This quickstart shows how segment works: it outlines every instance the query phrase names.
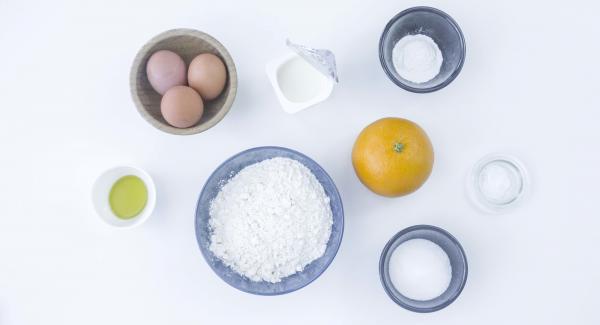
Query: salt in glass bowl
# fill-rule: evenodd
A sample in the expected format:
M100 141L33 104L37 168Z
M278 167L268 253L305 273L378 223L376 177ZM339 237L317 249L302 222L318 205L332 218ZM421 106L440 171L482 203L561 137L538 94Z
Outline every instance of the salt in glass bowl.
M474 165L467 178L467 194L471 202L478 208L484 212L495 214L505 213L513 209L521 203L529 192L530 187L528 173L522 162L516 158L512 156L504 154L491 154L484 157ZM502 193L495 193L485 189L488 181L485 176L489 174L492 168L497 169L506 177L505 181L511 184L504 184L504 188Z

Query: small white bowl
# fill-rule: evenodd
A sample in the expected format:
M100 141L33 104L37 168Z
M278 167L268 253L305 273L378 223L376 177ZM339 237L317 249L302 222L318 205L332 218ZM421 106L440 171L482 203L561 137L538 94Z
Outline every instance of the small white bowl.
M128 166L118 166L109 169L100 175L94 184L92 190L92 201L97 214L105 222L109 225L120 228L131 228L139 225L145 222L153 212L156 202L156 187L150 175L141 169L136 167ZM143 210L136 216L130 219L122 219L117 217L113 212L109 204L109 194L112 187L119 178L130 175L137 176L145 183L148 194L147 202Z
M281 105L284 111L290 114L296 113L326 100L331 94L336 82L323 75L322 79L319 79L318 86L318 90L314 95L314 96L303 101L293 101L287 98L283 90L282 90L279 77L282 72L284 67L293 60L304 60L297 53L290 53L278 59L268 63L266 66L266 73Z

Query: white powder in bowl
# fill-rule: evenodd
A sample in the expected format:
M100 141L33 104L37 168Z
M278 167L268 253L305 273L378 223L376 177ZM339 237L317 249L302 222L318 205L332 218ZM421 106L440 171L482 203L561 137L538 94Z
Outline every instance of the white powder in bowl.
M493 161L484 166L480 172L478 179L478 184L480 192L488 202L497 205L505 205L509 204L518 198L522 191L523 185L523 180L519 171L515 166L508 162L499 160L500 161Z
M430 240L422 239L412 239L400 244L392 253L389 263L389 273L393 286L403 295L408 298L416 300L424 301L433 299L441 295L448 287L450 283L452 275L452 270L449 258L445 251L441 247Z
M414 83L423 83L431 80L439 74L443 60L443 56L439 47L431 37L421 34L409 35L405 36L396 43L392 50L392 59L393 65L397 73L403 78Z
M324 254L331 232L333 218L329 199L320 183L307 167L293 159L277 157L245 167L226 183L211 203L209 211L210 215L209 225L211 230L211 239L210 250L228 266L238 273L254 281L279 282L285 277L301 271L310 263Z

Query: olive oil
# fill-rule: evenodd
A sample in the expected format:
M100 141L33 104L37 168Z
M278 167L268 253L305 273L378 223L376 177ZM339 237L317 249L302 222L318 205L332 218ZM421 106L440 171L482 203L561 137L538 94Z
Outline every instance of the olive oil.
M109 204L114 214L121 219L129 219L133 218L143 211L146 205L148 197L148 192L145 183L138 176L129 175L120 178L115 182L110 191L109 198Z

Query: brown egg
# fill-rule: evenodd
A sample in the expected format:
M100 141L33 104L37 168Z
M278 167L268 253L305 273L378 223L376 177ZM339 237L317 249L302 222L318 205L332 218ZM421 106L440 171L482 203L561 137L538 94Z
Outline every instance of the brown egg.
M161 50L152 54L147 63L146 68L147 77L153 89L160 94L163 95L171 88L178 85L186 85L186 67L182 58L177 54L171 51L165 50Z
M198 93L192 88L185 86L175 86L167 91L162 98L161 103L161 112L165 120L171 125L178 128L187 128L196 124L201 118L203 113L204 107L202 99Z
M195 57L190 64L188 70L188 84L197 91L204 100L212 100L218 97L224 89L226 81L227 75L226 67L220 58L215 55L208 53L204 53Z

